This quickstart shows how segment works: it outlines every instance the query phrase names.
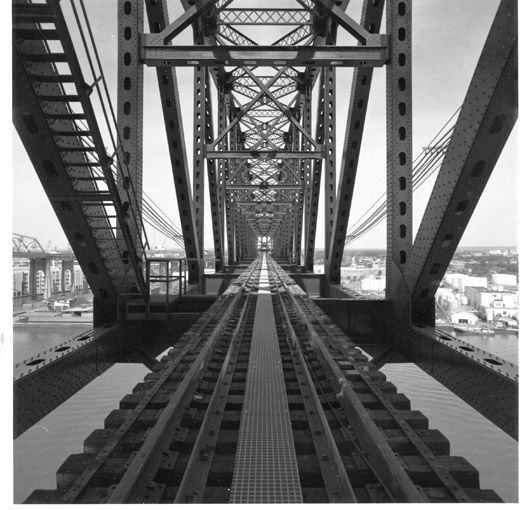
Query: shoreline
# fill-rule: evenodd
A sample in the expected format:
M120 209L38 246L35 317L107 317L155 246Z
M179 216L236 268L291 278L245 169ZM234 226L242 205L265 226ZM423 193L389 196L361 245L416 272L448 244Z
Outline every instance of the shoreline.
M79 320L75 321L66 319L61 321L37 321L17 322L13 322L13 328L17 327L28 326L51 326L63 324L66 325L72 325L76 324L81 325L81 324L92 325L92 320Z
M483 334L479 331L457 332L454 329L455 325L446 323L441 324L435 324L435 328L446 329L457 334L467 335L471 334L472 335L479 335ZM510 334L518 336L519 330L503 328L498 328L492 327L494 328L490 328L495 334L499 333L500 334ZM483 336L488 336L487 334Z

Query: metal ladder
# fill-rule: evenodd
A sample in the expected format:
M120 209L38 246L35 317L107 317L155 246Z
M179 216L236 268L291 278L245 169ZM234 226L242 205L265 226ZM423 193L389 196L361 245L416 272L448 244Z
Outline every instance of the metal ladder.
M85 235L65 232L88 281L90 273L105 272L116 294L131 290L140 292L145 298L146 286L143 272L146 242L142 239L143 227L137 199L122 157L121 147L115 148L112 156L107 153L90 97L95 85L86 84L71 37L58 1L48 0L44 3L13 0L13 41L15 68L15 87L20 83L29 81L46 122L65 172L58 172L55 165L50 162L42 168L48 177L58 176L60 180L52 194L46 191L51 201L59 201L66 214L73 212L83 215L104 267L95 267L81 256L82 249L86 247ZM54 207L60 217L61 208ZM30 118L26 129L31 131Z

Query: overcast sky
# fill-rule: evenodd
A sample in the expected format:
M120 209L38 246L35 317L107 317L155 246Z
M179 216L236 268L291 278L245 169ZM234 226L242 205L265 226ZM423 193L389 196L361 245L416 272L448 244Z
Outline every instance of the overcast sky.
M417 155L461 104L497 7L500 0L415 0L413 22L414 49L413 64L414 135L413 156ZM461 246L492 245L516 245L516 173L517 138L515 129L510 138L462 239ZM66 247L67 241L15 130L13 137L13 231L39 238L42 245ZM375 199L385 191L385 68L375 70L352 208L350 226L354 223ZM179 226L177 208L155 73L153 68L145 68L144 155L144 189ZM116 98L116 0L87 0L86 4L115 104ZM337 93L337 137L338 165L343 144L350 87L351 69L338 70ZM183 107L183 121L187 142L192 138L192 69L182 68L177 71ZM385 221L379 226L354 244L352 248L385 248ZM418 226L433 183L433 177L414 197L414 227ZM323 247L322 195L316 248ZM352 0L348 13L359 19L362 0ZM148 234L152 245L162 245L165 241L164 237L150 229ZM209 213L206 223L205 247L213 247ZM179 2L170 0L169 5L172 21L181 11ZM175 41L191 45L192 35L189 29ZM231 6L256 6L260 3L236 0ZM187 143L189 168L193 167L191 143ZM292 2L273 1L262 5L292 5ZM340 33L339 42L350 44L350 39ZM62 0L62 6L70 2Z

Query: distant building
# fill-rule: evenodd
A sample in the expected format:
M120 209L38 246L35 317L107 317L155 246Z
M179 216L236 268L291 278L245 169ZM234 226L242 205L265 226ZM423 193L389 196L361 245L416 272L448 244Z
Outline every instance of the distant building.
M447 273L444 278L448 284L454 288L459 290L459 292L464 293L467 287L487 287L487 278L483 277L473 276L460 273Z
M491 277L492 283L496 285L503 286L507 285L510 286L516 286L517 284L517 275L513 274L492 274Z
M466 311L462 311L451 314L451 319L452 323L457 324L465 324L474 325L477 323L478 319L477 315L473 313Z
M385 278L381 276L382 277L366 277L361 280L361 290L366 291L385 291Z
M13 267L13 297L18 297L30 294L29 293L29 269L21 267Z
M449 267L453 270L457 271L461 271L465 269L466 262L464 261L463 261L454 260L450 262Z
M483 287L467 287L466 292L470 305L476 307L479 311L479 316L484 319L489 321L504 317L518 317L518 293L514 292L498 291L493 291Z

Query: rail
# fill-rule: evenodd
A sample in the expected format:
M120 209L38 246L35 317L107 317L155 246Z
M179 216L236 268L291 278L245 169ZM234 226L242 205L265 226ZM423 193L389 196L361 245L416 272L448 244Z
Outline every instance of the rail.
M479 490L477 471L464 460L449 456L449 443L439 432L428 429L426 417L410 409L408 400L378 372L276 263L269 259L268 282L261 272L261 256L249 266L172 348L150 375L122 400L119 408L107 417L104 431L96 431L85 443L85 453L68 460L61 469L55 500L65 503L140 503L223 503L237 500L236 471L242 469L240 493L248 502L282 502L286 489L304 502L358 502L499 501L494 492ZM268 365L251 357L251 351L267 343L276 348L277 356L269 358L284 375L283 388L286 393L281 413L288 413L292 442L284 447L294 451L299 477L297 491L292 477L272 483L263 463L254 460L260 438L258 428L241 430L245 413L254 414L259 396L247 401L247 379L252 371L272 373ZM266 343L262 319L267 314L267 295L273 310L276 334ZM275 386L275 379L255 376L258 384ZM270 430L270 413L258 425ZM267 452L277 441L264 436ZM29 502L39 502L36 494ZM255 392L265 391L256 385Z

